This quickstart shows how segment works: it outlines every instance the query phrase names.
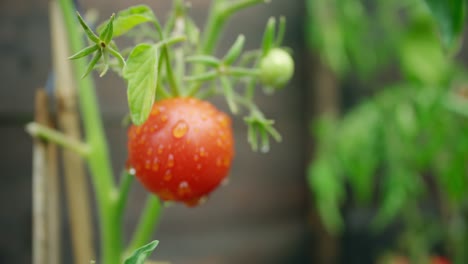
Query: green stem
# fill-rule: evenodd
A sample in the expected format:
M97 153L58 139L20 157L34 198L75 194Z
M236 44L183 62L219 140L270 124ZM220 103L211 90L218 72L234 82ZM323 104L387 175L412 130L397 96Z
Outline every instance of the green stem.
M45 139L58 145L73 151L79 154L85 158L89 153L89 147L85 144L72 138L71 138L60 132L45 126L35 123L29 123L26 127L27 132L33 136Z
M203 54L209 54L213 53L221 33L222 29L229 18L235 13L241 10L260 3L269 1L263 0L239 0L231 2L227 2L220 0L214 0L212 4L211 10L204 30L205 34L202 40L202 44L199 51Z
M149 195L143 213L137 226L137 228L133 235L132 239L126 251L127 254L132 253L133 251L149 242L158 223L160 217L162 206L160 201L157 197L153 195Z
M113 264L120 263L120 255L122 246L121 229L121 221L116 214L116 193L106 139L104 132L93 81L90 77L79 79L77 77L78 89L77 89L87 143L90 148L87 161L91 174L92 184L95 190L99 215L100 232L101 241L102 259L100 263L105 264ZM68 35L71 52L75 53L84 48L84 42L82 36L78 30L78 22L75 16L75 8L71 0L58 0L63 16ZM84 60L78 60L73 63L75 72L75 76L80 76L86 69L86 65Z
M251 6L264 2L268 2L268 0L239 0L232 2L227 2L224 0L213 0L207 21L204 30L204 34L202 38L201 43L198 48L198 53L206 55L213 53L216 46L221 35L222 30L226 22L234 13ZM195 83L190 88L188 94L191 95L197 94L201 86L201 83ZM203 65L196 65L193 69L192 75L197 75L203 72L207 68Z
M119 192L118 198L116 204L116 214L120 219L121 217L122 219L125 206L128 199L128 195L130 191L134 178L134 176L130 174L126 169L122 174L122 178L120 183Z

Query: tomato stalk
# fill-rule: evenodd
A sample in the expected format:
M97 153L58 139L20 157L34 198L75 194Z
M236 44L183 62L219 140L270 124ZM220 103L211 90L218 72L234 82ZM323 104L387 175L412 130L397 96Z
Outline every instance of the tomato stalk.
M144 245L150 241L152 235L159 221L162 209L162 205L160 201L157 197L153 195L149 195L142 215L135 231L133 237L126 250L127 254L132 252L138 248Z
M265 0L239 0L227 3L225 0L214 0L211 7L211 11L206 23L204 36L202 40L202 45L200 45L200 53L205 54L209 54L213 53L222 30L227 20L235 13L241 10L260 3L267 2L269 1Z
M92 184L95 189L99 214L99 221L101 237L101 246L102 252L101 263L106 264L110 264L121 263L120 254L122 246L121 223L121 218L117 217L117 192L113 178L111 163L108 152L107 142L105 136L95 91L95 86L90 76L83 78L77 78L79 103L83 118L83 123L86 136L86 142L89 147L89 152L87 156L87 161L91 174ZM84 42L78 30L74 6L71 0L58 0L64 19L68 34L70 48L73 53L80 51L84 48ZM73 62L75 76L80 76L86 69L86 63L82 60L77 60Z

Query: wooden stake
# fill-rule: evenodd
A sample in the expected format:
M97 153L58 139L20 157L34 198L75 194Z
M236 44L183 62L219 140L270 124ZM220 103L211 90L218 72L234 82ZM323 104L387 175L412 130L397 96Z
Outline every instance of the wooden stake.
M48 248L50 239L47 236L48 232L47 217L46 209L47 205L47 201L46 197L47 191L46 183L47 167L47 144L39 139L35 139L33 145L33 177L32 181L33 191L33 253L33 264L49 264ZM47 104L43 103L46 96L42 89L36 93L35 117L35 121L42 123L47 119Z
M77 264L88 263L95 258L92 231L90 207L90 193L88 189L86 177L83 162L80 156L68 150L63 150L65 181L68 205L69 219L75 263ZM73 138L80 139L79 115L77 109L76 90L75 81L72 70L72 66L68 59L70 55L68 41L66 37L66 32L62 15L56 1L51 1L50 5L52 41L53 61L55 76L55 92L57 104L57 112L59 127L63 133Z

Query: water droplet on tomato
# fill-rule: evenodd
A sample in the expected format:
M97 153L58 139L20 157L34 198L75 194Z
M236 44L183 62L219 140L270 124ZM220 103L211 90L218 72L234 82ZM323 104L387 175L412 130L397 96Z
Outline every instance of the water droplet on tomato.
M170 170L167 170L164 175L163 178L165 181L170 181L172 178L172 174Z
M217 157L216 162L216 166L220 167L222 165L222 161L220 157Z
M178 190L178 194L181 195L183 195L191 192L190 187L188 183L189 182L183 181L179 184Z
M151 168L151 164L152 165L150 160L145 160L145 169L147 169L147 170Z
M171 154L169 154L167 162L167 167L172 168L174 165L174 156Z
M220 138L219 137L216 141L217 146L219 147L223 147L223 144Z
M129 174L131 175L135 175L136 173L136 172L135 168L132 168L132 167L128 169Z
M196 168L197 170L201 170L202 166L201 164L197 164Z
M203 157L207 156L207 153L204 147L200 147L199 152L200 152L200 156Z
M168 120L168 116L164 114L164 115L161 116L160 119L163 123L167 121Z
M181 138L186 135L187 132L189 128L187 123L183 120L179 120L173 128L172 133L175 138Z
M147 155L151 155L153 152L153 148L149 147L151 148L148 148L147 153Z
M193 161L198 161L199 159L199 155L195 154L193 158L195 160Z
M201 197L198 201L198 204L196 205L201 205L206 203L208 199L208 197L206 196Z
M158 147L158 154L162 154L162 153L164 149L164 147L161 143Z
M222 180L221 185L221 186L225 186L229 184L230 181L229 178L226 178Z

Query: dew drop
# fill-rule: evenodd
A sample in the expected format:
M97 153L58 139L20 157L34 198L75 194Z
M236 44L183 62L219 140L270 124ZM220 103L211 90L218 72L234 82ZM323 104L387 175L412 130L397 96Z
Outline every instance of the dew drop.
M204 147L201 147L199 150L201 158L202 157L208 156L207 155L207 153Z
M260 149L260 150L262 153L266 153L269 152L270 148L269 144L264 144Z
M216 141L216 143L218 147L222 147L223 146L222 142L220 138L219 137Z
M157 149L158 153L158 154L162 154L162 153L164 149L164 147L161 143L158 147L158 151Z
M153 152L153 148L149 147L151 148L148 148L147 153L147 155L151 155Z
M222 165L222 161L220 157L219 156L216 160L216 166L220 167Z
M171 154L169 154L167 163L167 167L172 168L174 165L174 156Z
M199 159L199 155L195 154L193 158L195 160L193 161L198 161Z
M206 203L208 199L207 195L202 197L193 199L194 200L185 201L185 204L189 207L194 207L202 205Z
M163 204L164 207L167 208L172 207L175 203L171 201L164 201Z
M208 201L208 197L206 196L202 196L204 197L201 197L198 201L197 205L201 205L206 203Z
M221 186L225 186L229 184L230 181L229 178L226 178L222 180L221 185Z
M164 175L163 178L165 181L170 181L172 178L172 174L170 170L167 170Z
M147 169L147 170L151 168L151 161L150 160L146 160L145 163L145 169Z
M160 119L162 122L166 122L168 120L168 116L166 115L162 115Z
M197 170L201 170L202 169L202 165L201 164L197 164L196 168Z
M223 165L225 166L229 166L229 164L230 162L228 157L224 157L223 160Z
M182 138L187 133L188 129L189 128L187 123L183 120L179 120L173 128L172 133L175 138Z
M157 157L155 157L153 161L152 167L152 171L157 172L159 169L159 161Z
M130 168L128 171L130 175L135 175L136 173L136 172L135 168Z
M159 169L159 164L157 163L153 163L152 167L152 171L157 172Z
M190 193L190 188L188 182L184 181L182 181L179 185L178 189L178 193L179 195L183 195L189 193Z

